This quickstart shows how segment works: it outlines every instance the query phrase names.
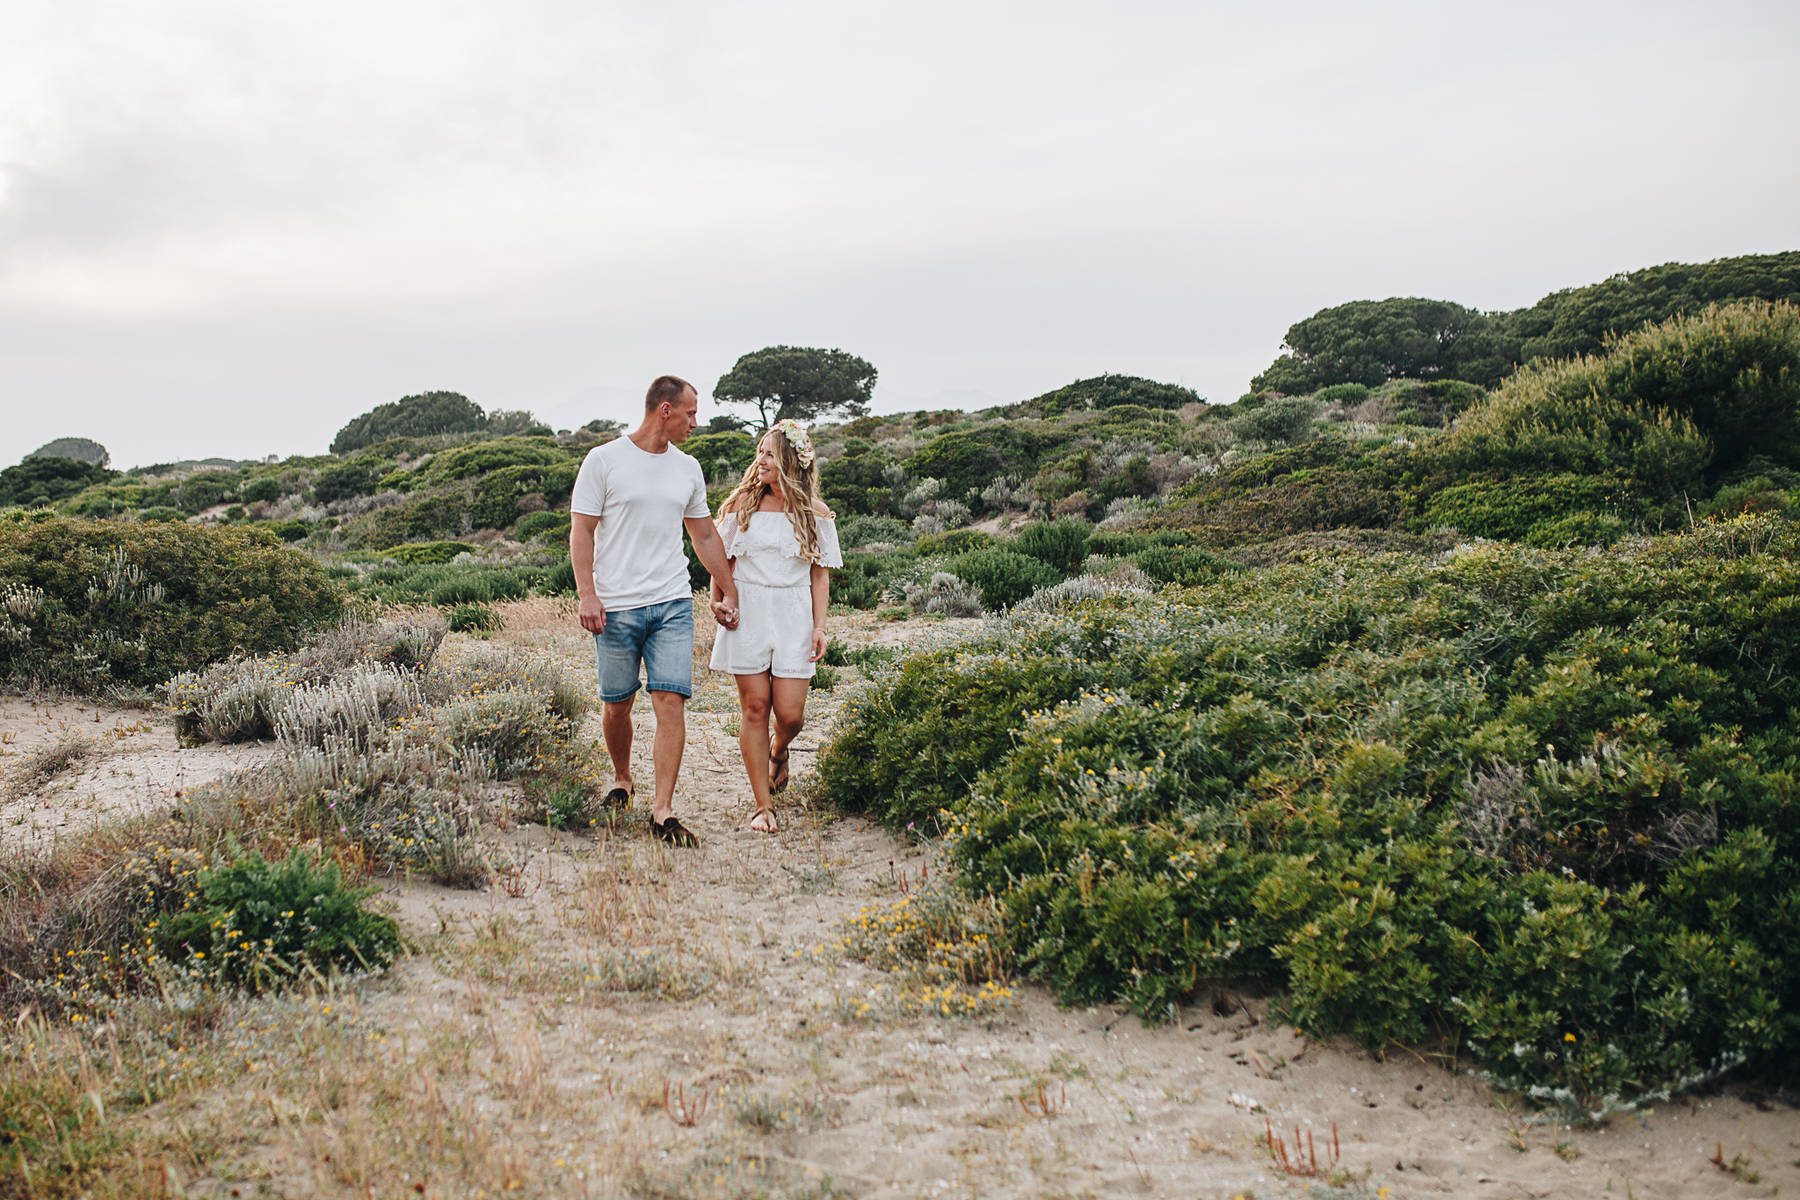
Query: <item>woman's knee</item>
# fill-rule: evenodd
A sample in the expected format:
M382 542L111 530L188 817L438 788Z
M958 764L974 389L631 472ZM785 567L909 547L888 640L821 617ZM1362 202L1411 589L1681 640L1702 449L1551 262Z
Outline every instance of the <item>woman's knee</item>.
M755 723L766 723L770 717L771 707L770 700L766 697L740 697L740 703L742 716L745 720Z

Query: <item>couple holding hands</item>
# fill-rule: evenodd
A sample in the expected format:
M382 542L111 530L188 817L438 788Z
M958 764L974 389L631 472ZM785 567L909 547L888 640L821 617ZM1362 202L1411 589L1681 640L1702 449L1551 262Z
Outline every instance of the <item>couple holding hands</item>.
M642 672L655 718L652 832L670 845L696 846L696 838L673 814L673 796L685 743L685 704L692 691L694 612L682 532L711 576L711 609L719 625L709 666L735 676L741 710L739 743L756 806L749 827L769 834L779 830L772 797L788 783L790 745L802 726L809 683L826 647L825 618L829 595L828 569L843 565L832 513L818 498L815 457L808 432L794 420L777 421L759 440L755 460L722 505L716 526L707 504L704 471L679 446L697 426L697 390L683 379L662 375L647 391L644 420L637 429L587 453L571 497L570 551L582 627L595 636L603 735L615 776L603 795L609 804L628 804L634 789L631 771L632 711Z

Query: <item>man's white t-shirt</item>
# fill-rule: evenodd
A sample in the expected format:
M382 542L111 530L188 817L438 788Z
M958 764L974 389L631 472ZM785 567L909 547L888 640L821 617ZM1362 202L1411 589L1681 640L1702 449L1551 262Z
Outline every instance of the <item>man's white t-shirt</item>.
M624 610L691 598L692 592L683 544L683 518L708 518L704 473L697 460L671 444L662 454L644 451L623 435L587 453L572 490L571 512L600 517L595 533L594 579L597 596L608 610Z

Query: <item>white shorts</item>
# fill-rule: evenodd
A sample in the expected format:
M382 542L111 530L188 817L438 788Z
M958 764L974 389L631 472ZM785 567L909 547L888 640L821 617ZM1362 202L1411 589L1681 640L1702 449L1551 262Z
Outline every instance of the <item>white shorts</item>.
M811 660L813 623L810 585L775 588L739 582L739 624L735 631L720 627L716 633L709 665L712 669L737 675L769 673L778 678L812 678L817 667Z

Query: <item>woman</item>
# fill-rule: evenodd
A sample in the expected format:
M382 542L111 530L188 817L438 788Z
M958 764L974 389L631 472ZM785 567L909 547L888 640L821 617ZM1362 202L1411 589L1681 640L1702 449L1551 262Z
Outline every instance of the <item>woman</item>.
M739 595L736 627L719 626L709 666L735 676L741 707L739 744L756 803L749 827L762 833L778 832L773 799L788 783L790 746L803 725L808 686L827 645L825 619L829 596L828 569L843 565L832 512L817 497L815 457L808 431L792 419L777 422L760 440L754 462L720 508L719 528ZM717 582L712 586L715 607L724 600Z

